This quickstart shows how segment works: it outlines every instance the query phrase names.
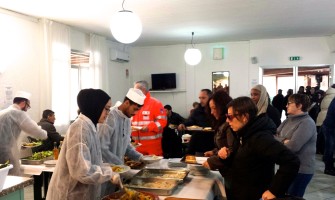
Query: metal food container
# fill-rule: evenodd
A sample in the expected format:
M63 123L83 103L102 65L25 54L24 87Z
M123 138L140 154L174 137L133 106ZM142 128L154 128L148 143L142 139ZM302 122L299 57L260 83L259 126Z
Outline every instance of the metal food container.
M145 178L152 178L168 180L177 180L180 184L184 182L189 172L189 170L183 169L153 169L147 168L149 169L143 169L138 172L134 177Z
M163 179L153 178L147 178L133 177L130 182L129 184L125 184L124 186L130 188L140 191L149 192L154 194L163 196L167 196L171 195L178 186L178 181L176 180Z
M48 160L52 160L53 158L53 156L49 156L51 157L48 157L44 159L38 160L33 160L29 158L31 157L26 157L21 159L21 164L26 165L40 165L44 163L44 161Z

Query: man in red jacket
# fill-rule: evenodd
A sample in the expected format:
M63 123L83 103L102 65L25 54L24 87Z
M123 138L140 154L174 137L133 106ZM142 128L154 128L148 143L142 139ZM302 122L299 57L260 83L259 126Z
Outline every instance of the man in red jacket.
M163 156L162 147L162 142L161 144L163 129L167 124L167 120L166 113L163 106L161 102L155 98L151 97L148 87L148 83L144 80L135 82L134 88L141 90L146 97L144 104L138 112L132 119L132 139L141 144L136 150L144 155L150 155L155 154L153 155Z

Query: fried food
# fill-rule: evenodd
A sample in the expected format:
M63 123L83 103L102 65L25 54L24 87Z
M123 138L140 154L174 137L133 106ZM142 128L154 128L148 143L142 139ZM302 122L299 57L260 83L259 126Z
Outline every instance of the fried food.
M103 200L114 200L118 199L123 200L154 200L156 199L152 196L148 194L146 194L142 192L137 191L127 188L125 188L125 194L121 195L123 196L116 197L112 195L110 195L106 197L103 198Z

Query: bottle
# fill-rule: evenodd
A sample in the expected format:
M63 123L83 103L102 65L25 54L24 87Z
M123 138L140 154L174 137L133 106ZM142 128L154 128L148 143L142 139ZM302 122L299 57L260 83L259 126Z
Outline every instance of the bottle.
M58 160L59 151L57 147L57 142L54 142L54 147L53 151L54 159L57 160Z
M58 148L59 154L61 152L62 144L63 141L60 141L60 144Z

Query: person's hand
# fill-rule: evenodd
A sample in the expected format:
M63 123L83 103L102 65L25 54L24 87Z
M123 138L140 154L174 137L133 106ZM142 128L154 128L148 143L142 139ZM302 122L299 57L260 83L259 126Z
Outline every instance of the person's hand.
M120 180L120 175L118 173L114 173L113 177L112 175L111 183L117 185L120 183L121 179Z
M207 161L206 161L201 165L204 167L208 169L210 169L210 167Z
M283 139L283 144L285 144L289 142L290 140L289 139L285 139L284 141Z
M143 132L147 132L148 130L148 126L143 126L141 130L139 131Z
M177 129L179 131L184 131L186 128L184 124L180 124Z
M222 147L218 152L218 156L222 159L226 159L228 157L229 153L229 149L225 147Z
M204 154L205 157L209 157L214 155L214 152L212 151L206 151Z
M268 189L267 191L265 191L262 195L262 200L270 200L276 198L276 196L272 194Z

